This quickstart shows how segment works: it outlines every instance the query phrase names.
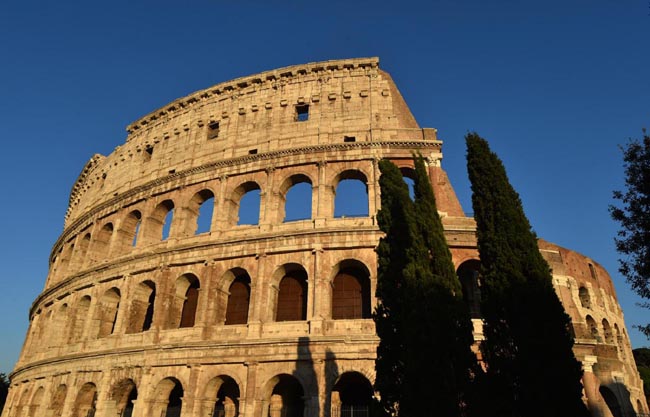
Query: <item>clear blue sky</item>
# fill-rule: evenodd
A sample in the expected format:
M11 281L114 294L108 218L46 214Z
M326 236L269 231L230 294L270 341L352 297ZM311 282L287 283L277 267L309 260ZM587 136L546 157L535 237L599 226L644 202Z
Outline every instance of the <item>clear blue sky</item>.
M237 77L297 63L349 57L380 56L382 68L391 73L421 126L437 128L444 142L444 165L466 211L472 211L465 162L464 134L471 129L486 137L505 164L534 227L541 237L593 257L611 272L629 325L650 321L649 311L635 308L636 299L618 272L613 240L617 228L606 212L612 190L623 187L621 157L616 145L641 135L641 127L650 127L650 6L649 0L533 1L437 0L419 1L202 1L117 2L4 0L0 4L0 124L1 154L0 254L3 289L0 296L0 372L11 371L24 339L29 306L44 285L50 248L61 232L70 188L87 160L95 153L107 154L125 140L125 126L150 111L188 93ZM630 328L633 346L650 345L649 341Z

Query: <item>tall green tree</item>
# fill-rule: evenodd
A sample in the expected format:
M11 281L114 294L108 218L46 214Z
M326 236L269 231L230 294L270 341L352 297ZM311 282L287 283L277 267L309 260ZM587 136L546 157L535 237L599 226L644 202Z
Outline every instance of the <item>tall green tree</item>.
M634 291L646 300L650 299L650 218L648 214L650 210L650 138L644 128L642 140L632 139L626 146L622 147L624 164L626 191L614 191L614 198L622 203L622 208L613 205L609 207L612 218L621 224L621 229L615 242L618 251L626 257L619 259L619 271L624 275ZM650 324L636 326L650 339ZM650 302L642 303L646 308L650 308Z
M8 393L10 383L9 382L9 378L4 373L0 373L0 414L2 413L6 400Z
M377 363L377 387L383 401L385 394L392 400L384 407L400 416L417 417L429 417L434 407L436 415L454 417L466 415L469 389L472 377L478 369L476 358L470 348L473 342L471 322L467 308L462 300L461 291L436 207L435 199L422 157L415 159L415 203L409 198L408 189L398 168L388 161L380 161L382 206L378 216L380 227L386 234L377 248L379 262L378 285L378 306L375 318L380 339ZM391 315L390 332L385 332L388 307L394 313L396 301L399 315ZM399 375L399 384L395 383L395 375ZM383 354L390 351L394 356ZM387 346L395 347L392 351Z
M484 416L568 417L588 416L589 412L582 401L581 367L572 350L573 342L570 319L559 300L553 286L549 267L539 252L536 237L524 213L520 198L509 182L502 162L490 149L487 142L474 132L466 135L468 171L473 194L472 201L477 227L477 244L481 262L482 292L481 310L483 315L485 340L482 345L482 351L487 370L480 387L486 400L482 403Z

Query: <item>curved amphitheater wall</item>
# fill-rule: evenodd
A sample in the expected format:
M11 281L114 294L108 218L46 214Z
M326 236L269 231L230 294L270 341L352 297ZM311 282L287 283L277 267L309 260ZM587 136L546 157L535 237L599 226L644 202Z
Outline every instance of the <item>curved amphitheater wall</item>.
M2 417L45 416L206 416L278 416L287 411L308 417L342 415L352 392L367 392L373 381L376 337L370 313L375 306L376 260L374 249L380 236L375 217L379 208L378 161L385 157L397 163L408 178L412 169L412 152L419 151L425 157L452 253L469 303L477 290L475 222L465 216L441 165L441 145L435 130L419 127L390 76L379 68L378 58L365 58L298 65L229 81L176 100L127 126L127 140L108 156L96 155L87 162L72 189L63 232L53 247L45 288L30 308L30 325L20 357L11 376L11 388ZM540 249L552 268L555 288L573 321L576 338L575 351L584 368L585 399L595 415L612 416L619 412L648 412L621 311L610 277L600 265L584 256L541 240ZM362 212L339 213L343 182L357 185ZM287 220L286 213L296 204L309 208L303 219ZM251 200L257 217L251 224L240 224ZM309 191L298 203L289 194L298 185ZM482 339L480 318L474 319L476 341Z

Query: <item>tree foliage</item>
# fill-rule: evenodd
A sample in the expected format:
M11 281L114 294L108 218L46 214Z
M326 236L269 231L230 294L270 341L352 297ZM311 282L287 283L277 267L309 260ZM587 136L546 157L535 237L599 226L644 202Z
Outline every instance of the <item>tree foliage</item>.
M9 380L6 374L2 373L0 373L0 414L2 413L6 400L8 394L9 386Z
M537 240L525 215L519 196L510 184L501 160L489 149L487 142L475 133L466 135L467 149L467 166L473 194L472 200L477 226L477 242L481 263L482 286L481 290L485 340L481 347L487 370L481 381L483 416L546 416L588 416L588 412L582 401L581 368L572 351L573 341L570 331L570 320L558 298L553 286L549 267L539 252Z
M646 399L650 400L650 348L638 348L633 350L634 358L641 378L643 382Z
M435 199L426 171L423 159L419 156L416 160L415 191L415 203L410 199L407 187L398 168L389 161L380 161L382 209L378 213L379 227L387 234L381 239L377 250L379 267L377 288L378 306L374 316L380 341L378 349L376 386L386 410L396 415L409 417L430 416L434 406L437 416L465 416L471 379L478 368L471 346L473 342L471 323L467 309L461 298L460 286L444 236L443 229L436 207Z
M621 229L618 233L618 238L615 239L617 250L626 257L619 259L619 271L624 275L634 291L645 299L650 299L650 137L643 129L643 140L630 140L626 146L622 147L624 164L626 191L614 191L613 197L621 203L621 207L610 205L610 213L613 219L620 223ZM650 324L636 326L650 339ZM644 307L650 307L650 303L645 302Z

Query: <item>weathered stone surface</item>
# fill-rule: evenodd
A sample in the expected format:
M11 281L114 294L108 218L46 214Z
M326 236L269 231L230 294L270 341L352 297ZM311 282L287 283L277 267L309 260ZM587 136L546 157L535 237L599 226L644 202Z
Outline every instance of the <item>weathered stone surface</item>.
M306 417L338 415L349 400L350 386L366 392L374 378L376 335L369 314L375 304L376 260L374 249L380 236L375 220L379 199L377 160L389 157L409 176L412 151L420 151L426 158L455 264L463 274L467 299L480 295L473 271L477 257L474 220L466 217L440 164L442 153L435 129L420 129L389 75L379 69L376 57L315 63L284 68L226 82L178 99L129 125L127 141L108 156L94 155L83 169L72 190L63 233L53 248L47 284L30 309L31 324L13 378L3 417L47 416L126 415L149 417L171 416L180 403L183 416L279 416L287 407ZM611 415L598 389L605 385L620 397L624 385L630 398L618 397L623 410L646 408L621 312L608 272L586 257L541 240L540 248L554 271L554 284L575 325L577 355L584 365L586 402L599 415ZM334 218L337 185L348 178L364 182L367 188L367 216ZM293 185L303 183L311 185L311 217L305 220L284 222L286 194ZM260 189L259 224L236 225L242 195ZM209 232L196 234L199 208L206 202L214 205ZM482 338L480 318L475 319L476 340ZM164 240L165 222L172 224Z

